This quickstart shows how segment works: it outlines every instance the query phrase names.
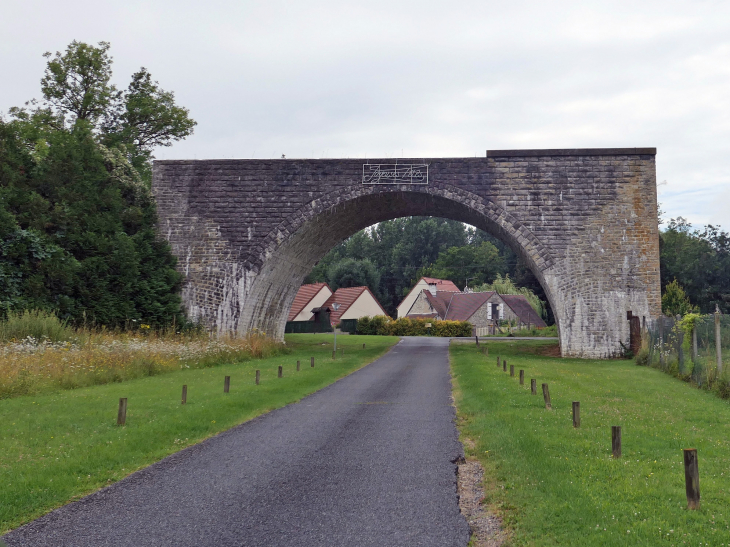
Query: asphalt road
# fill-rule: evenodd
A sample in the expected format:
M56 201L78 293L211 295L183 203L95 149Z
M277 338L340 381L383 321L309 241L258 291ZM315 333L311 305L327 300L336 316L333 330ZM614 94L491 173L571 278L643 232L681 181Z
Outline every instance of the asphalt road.
M184 450L97 493L63 507L4 536L9 547L202 546L466 546L469 538L468 525L458 509L455 460L463 453L453 421L448 363L448 340L422 337L403 340L380 360L293 405L264 415L197 445Z

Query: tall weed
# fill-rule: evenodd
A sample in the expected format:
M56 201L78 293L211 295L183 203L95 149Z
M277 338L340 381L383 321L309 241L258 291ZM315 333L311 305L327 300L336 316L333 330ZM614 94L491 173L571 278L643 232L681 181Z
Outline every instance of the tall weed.
M147 333L139 332L78 331L71 341L53 342L47 337L41 340L29 336L0 346L0 399L60 389L69 389L123 381L146 376L152 376L185 368L205 368L233 362L273 356L287 351L283 345L259 333L253 333L243 337L212 338L205 334Z
M22 312L9 312L5 320L0 321L0 343L30 339L40 341L47 340L51 342L65 342L73 340L76 336L74 329L54 314L43 310L26 310Z

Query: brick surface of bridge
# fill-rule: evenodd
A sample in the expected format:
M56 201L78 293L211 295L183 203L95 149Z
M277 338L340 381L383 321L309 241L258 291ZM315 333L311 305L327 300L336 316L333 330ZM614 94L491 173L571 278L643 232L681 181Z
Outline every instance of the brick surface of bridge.
M654 148L488 151L484 158L215 160L155 161L152 188L157 201L160 233L169 240L184 278L183 299L188 315L220 333L233 331L244 333L255 328L282 339L287 314L299 286L316 263L337 243L373 223L404 216L435 216L461 221L485 230L506 242L525 260L545 290L557 322L562 353L566 356L607 358L618 354L629 339L628 311L647 320L660 314L659 248Z

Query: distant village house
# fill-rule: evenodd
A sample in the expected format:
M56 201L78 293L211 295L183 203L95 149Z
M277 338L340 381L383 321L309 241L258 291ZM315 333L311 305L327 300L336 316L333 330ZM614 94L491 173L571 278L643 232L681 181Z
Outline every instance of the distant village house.
M452 292L456 293L461 292L457 286L452 281L426 277L422 277L415 285L397 308L397 318L401 318L406 316L416 300L423 290L428 290L434 295L438 292Z
M475 329L475 334L482 336L498 332L501 326L508 324L520 328L536 327L541 328L547 325L523 295L501 295L495 291L479 292L434 291L429 288L421 290L404 316L415 318L431 318L438 320L469 321Z
M366 316L387 315L380 303L368 287L364 286L339 289L333 293L327 283L315 283L301 286L295 298L288 317L286 332L314 332L322 330L328 330L347 320L356 320ZM317 327L325 325L325 329Z

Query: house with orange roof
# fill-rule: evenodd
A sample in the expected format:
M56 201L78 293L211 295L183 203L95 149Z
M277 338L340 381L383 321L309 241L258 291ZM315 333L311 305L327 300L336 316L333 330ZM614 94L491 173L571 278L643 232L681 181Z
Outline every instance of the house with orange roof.
M397 308L397 318L405 317L423 290L428 290L434 295L438 292L461 292L457 286L452 281L426 277L422 277L411 290L401 303Z
M334 326L338 325L342 320L355 319L359 319L366 316L370 317L387 314L375 296L366 285L361 287L340 288L335 291L320 308L323 311L329 311L331 324ZM340 306L334 306L335 303Z
M321 307L333 293L328 284L321 282L322 283L305 284L300 287L295 297L289 313L287 321L309 321L314 318L314 314L313 310Z

